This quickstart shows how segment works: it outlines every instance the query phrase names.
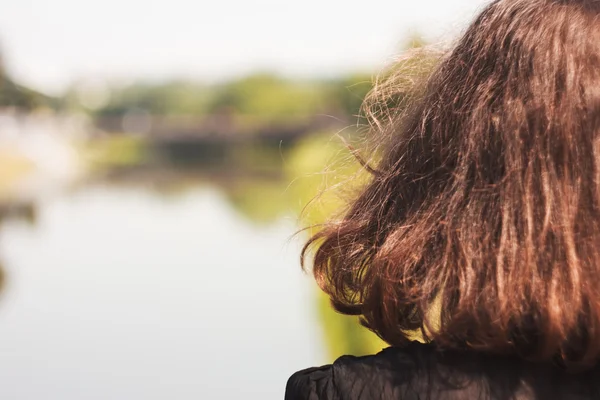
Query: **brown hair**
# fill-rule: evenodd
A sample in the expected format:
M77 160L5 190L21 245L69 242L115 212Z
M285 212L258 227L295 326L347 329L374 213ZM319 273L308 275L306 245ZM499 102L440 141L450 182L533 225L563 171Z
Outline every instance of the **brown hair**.
M314 249L314 274L320 287L329 295L336 311L360 316L363 323L392 345L404 345L415 328L439 346L511 354L534 360L558 360L570 367L595 364L600 354L600 0L499 0L486 7L450 52L439 60L432 73L407 97L396 75L385 88L376 87L367 106L373 132L386 139L372 177L340 220L329 223L308 241L302 255ZM437 303L440 315L431 312Z

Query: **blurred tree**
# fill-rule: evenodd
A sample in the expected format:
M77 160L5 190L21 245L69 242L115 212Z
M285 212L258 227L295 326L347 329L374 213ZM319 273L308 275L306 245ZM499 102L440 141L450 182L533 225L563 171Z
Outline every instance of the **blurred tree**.
M198 83L182 81L174 81L161 84L139 83L112 90L109 102L98 109L91 111L98 116L122 116L132 109L143 110L153 115L170 116L228 116L239 125L259 127L271 124L280 125L291 125L312 122L316 116L323 114L352 119L359 114L361 104L366 94L371 89L371 78L366 74L358 74L332 81L308 81L285 79L275 75L266 73L259 73L217 85L203 85ZM67 94L71 105L76 97L76 87Z
M211 95L211 89L204 85L195 82L177 81L172 81L160 84L138 83L113 90L110 101L94 112L100 116L118 116L123 115L132 109L145 110L151 114L164 116L175 115L205 115Z
M329 90L330 103L336 105L342 115L349 117L352 119L359 116L364 98L371 89L373 85L371 75L359 73L331 82Z
M192 82L174 81L158 85L145 83L139 83L113 91L110 102L95 112L97 115L104 116L124 115L129 109L142 109L154 115L192 115L197 116L227 114L237 117L244 122L257 124L295 122L306 120L323 110L325 97L323 87L317 83L289 81L270 74L256 74L250 76L215 86L208 86Z
M0 107L13 107L23 109L29 111L41 107L50 107L54 108L58 106L58 100L19 85L14 82L9 76L5 68L3 56L2 52L0 50Z
M263 124L268 123L299 122L308 120L326 109L325 96L322 86L317 83L286 80L274 75L264 73L253 75L215 87L215 95L209 106L209 113L216 114L226 112L237 116L246 122L251 123Z

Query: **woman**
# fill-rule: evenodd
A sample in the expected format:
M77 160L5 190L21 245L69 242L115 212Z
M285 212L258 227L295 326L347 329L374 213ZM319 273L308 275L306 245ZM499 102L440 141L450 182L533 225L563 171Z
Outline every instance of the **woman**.
M346 356L327 366L300 371L289 379L285 398L289 399L600 399L600 225L600 0L498 0L489 5L467 30L454 49L440 59L433 71L408 97L393 76L387 87L374 89L373 130L387 139L372 170L373 176L341 220L328 225L308 241L306 251L314 250L314 274L320 287L330 296L334 308L341 313L360 316L363 323L392 346L377 355L359 358ZM419 331L424 343L410 341Z

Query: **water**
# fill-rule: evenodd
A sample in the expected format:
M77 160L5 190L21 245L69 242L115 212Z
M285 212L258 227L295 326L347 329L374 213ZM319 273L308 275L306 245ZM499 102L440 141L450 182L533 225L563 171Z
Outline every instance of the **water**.
M286 380L294 370L324 362L325 357L311 282L298 268L299 241L289 239L296 227L294 218L283 219L269 226L257 227L235 212L217 191L209 188L197 188L179 195L166 197L146 189L98 186L50 199L40 204L36 223L32 225L16 221L5 222L0 231L0 255L8 279L0 301L0 393L6 399L274 399L282 399Z

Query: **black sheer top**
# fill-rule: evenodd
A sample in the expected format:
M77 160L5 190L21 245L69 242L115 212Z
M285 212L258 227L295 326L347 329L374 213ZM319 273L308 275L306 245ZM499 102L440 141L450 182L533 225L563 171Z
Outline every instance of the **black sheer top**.
M307 399L312 400L398 399L407 400L442 399L452 400L465 399L498 400L513 399L517 400L540 399L600 399L600 366L579 374L569 373L558 367L548 364L534 364L517 358L488 355L472 352L439 351L434 346L414 342L405 348L388 348L376 355L363 357L343 356L330 365L303 370L292 375L287 384L285 400Z

